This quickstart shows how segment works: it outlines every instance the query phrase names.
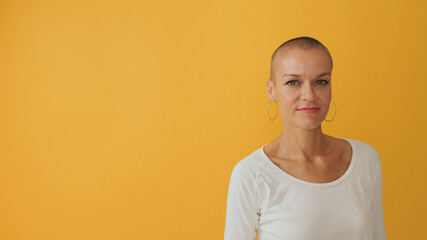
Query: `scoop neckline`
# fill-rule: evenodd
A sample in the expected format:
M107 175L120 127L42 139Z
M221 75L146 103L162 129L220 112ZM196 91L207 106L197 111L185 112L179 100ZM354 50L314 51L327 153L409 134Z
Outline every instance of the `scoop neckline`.
M356 157L357 153L355 145L356 145L354 141L351 139L335 137L337 138L345 140L349 143L352 151L352 154L349 166L348 167L344 174L337 179L331 182L321 183L315 183L306 181L295 177L286 172L280 168L276 165L274 163L266 154L264 151L264 148L268 143L259 148L258 151L264 160L277 172L286 178L292 181L306 186L315 187L327 187L335 185L343 181L349 176L353 169L355 165Z

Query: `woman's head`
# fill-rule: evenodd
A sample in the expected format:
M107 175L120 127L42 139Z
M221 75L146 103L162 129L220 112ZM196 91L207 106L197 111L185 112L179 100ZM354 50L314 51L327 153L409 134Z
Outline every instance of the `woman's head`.
M318 127L325 118L328 112L331 99L331 77L333 65L331 56L327 48L317 40L309 37L300 37L289 40L278 47L274 53L271 60L271 69L270 78L267 82L268 93L270 101L277 101L284 125L291 125L307 129L314 129ZM316 108L319 110L311 112L302 110L305 107Z

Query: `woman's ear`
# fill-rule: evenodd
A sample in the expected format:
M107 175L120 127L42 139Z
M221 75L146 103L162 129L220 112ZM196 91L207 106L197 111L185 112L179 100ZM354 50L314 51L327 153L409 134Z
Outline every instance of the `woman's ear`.
M273 82L270 78L268 79L267 80L267 89L269 100L270 101L274 101L275 99L275 85L274 80Z

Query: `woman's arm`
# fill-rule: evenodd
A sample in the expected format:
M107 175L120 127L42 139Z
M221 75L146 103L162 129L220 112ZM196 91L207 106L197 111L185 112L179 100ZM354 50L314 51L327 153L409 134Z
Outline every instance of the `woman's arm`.
M376 179L374 183L374 200L373 204L375 211L375 239L378 240L386 240L386 233L384 219L382 196L382 192L383 187L382 180L382 172L381 161L379 156L377 152L375 150L376 159L375 163L376 167Z
M234 166L231 176L228 190L226 216L224 240L253 240L256 236L256 232L258 229L258 194L256 186L255 176L239 162Z

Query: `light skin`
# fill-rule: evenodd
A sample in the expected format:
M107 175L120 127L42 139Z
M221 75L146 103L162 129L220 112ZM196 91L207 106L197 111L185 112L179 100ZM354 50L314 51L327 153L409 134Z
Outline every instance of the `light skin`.
M271 77L267 82L269 100L277 102L284 129L278 138L263 148L267 155L280 167L298 178L308 181L317 182L332 181L338 178L345 172L350 161L351 149L346 141L332 137L322 133L321 124L328 112L331 100L331 83L332 67L329 55L324 50L318 49L303 50L298 48L285 49L279 51L273 63L275 67ZM315 113L307 113L297 110L304 107L316 107L320 109Z

